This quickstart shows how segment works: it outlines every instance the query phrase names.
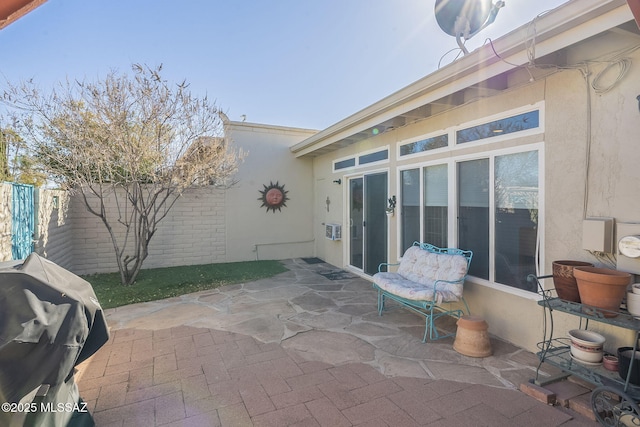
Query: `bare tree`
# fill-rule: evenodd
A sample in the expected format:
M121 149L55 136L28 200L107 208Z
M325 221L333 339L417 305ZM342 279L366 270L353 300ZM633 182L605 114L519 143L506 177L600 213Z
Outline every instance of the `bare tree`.
M162 67L153 68L135 64L132 75L110 72L104 80L93 82L65 81L45 96L30 82L10 87L4 94L4 101L13 108L14 120L20 127L20 134L31 143L37 158L53 180L71 191L79 192L89 212L101 219L111 237L123 285L133 284L148 254L148 246L158 227L185 189L193 186L212 185L227 186L244 154L232 147L224 129L226 115L205 98L192 97L186 82L171 86L161 75ZM115 204L115 211L109 204Z

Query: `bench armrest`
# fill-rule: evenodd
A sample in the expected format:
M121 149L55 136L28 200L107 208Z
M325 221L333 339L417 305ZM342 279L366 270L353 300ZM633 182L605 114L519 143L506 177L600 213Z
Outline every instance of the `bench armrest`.
M396 266L401 264L399 263L380 263L378 267L378 272L382 272L382 270L381 270L383 266L388 266L386 267L392 266ZM388 267L387 270L388 272Z

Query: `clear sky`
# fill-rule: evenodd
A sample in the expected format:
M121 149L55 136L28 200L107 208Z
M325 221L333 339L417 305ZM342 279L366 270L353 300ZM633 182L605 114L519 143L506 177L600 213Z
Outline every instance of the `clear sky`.
M33 78L44 89L65 78L97 80L111 70L129 72L131 63L142 63L152 66L163 64L165 77L171 81L188 81L193 95L210 97L233 120L240 120L243 114L248 122L317 129L323 129L339 121L436 70L440 61L445 65L454 59L456 52L444 54L457 47L455 39L440 30L434 18L434 0L48 0L44 5L0 31L0 84ZM505 0L506 6L500 11L494 24L466 43L470 51L480 46L487 37L495 39L532 20L539 14L563 4L566 0Z

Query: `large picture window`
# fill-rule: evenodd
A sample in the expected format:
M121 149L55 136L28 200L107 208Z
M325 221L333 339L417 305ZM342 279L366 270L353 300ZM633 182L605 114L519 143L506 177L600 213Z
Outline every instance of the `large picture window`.
M401 171L401 224L402 230L401 237L402 253L416 241L426 242L439 247L446 247L448 243L448 207L447 164Z
M457 236L456 246L473 251L474 255L469 272L470 276L536 293L536 288L525 280L529 274L536 274L539 225L538 211L539 189L539 152L537 148L533 150L489 153L485 157L458 160L454 158L449 163L402 170L400 174L401 238L402 254L416 239L445 248ZM449 168L454 168L455 182L449 181ZM455 207L449 206L450 194L454 197ZM449 236L449 228L454 231L455 236Z
M439 247L447 247L448 243L448 189L447 164L431 166L423 168L424 184L424 209L423 216L424 230L423 241L428 242Z
M537 151L526 152L495 157L494 195L495 199L495 281L536 292L535 286L526 282L527 275L536 273L536 249L538 222L538 155Z
M490 185L490 166L489 159L479 159L458 163L458 246L466 250L472 250L474 255L469 271L470 275L489 280L489 244Z
M420 241L420 236L421 222L420 224L421 212L420 190L421 172L419 168L401 171L401 222L402 232L401 237L402 253L411 246L414 241Z
M462 248L471 249L474 253L470 274L477 277L521 289L536 292L535 286L527 281L527 275L536 273L536 246L538 234L538 193L539 183L538 150L511 154L490 156L489 158L458 162L458 220L459 244Z

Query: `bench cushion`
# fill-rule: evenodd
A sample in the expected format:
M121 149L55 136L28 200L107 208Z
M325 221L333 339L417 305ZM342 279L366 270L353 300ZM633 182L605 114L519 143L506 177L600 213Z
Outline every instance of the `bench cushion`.
M403 298L419 301L433 301L437 303L458 301L462 297L463 287L462 279L466 276L468 266L466 258L462 255L440 254L427 251L417 246L411 246L405 253L396 272L386 272L376 273L373 277L375 284L383 290ZM434 299L434 283L439 280L451 282L458 281L458 283L438 283Z

